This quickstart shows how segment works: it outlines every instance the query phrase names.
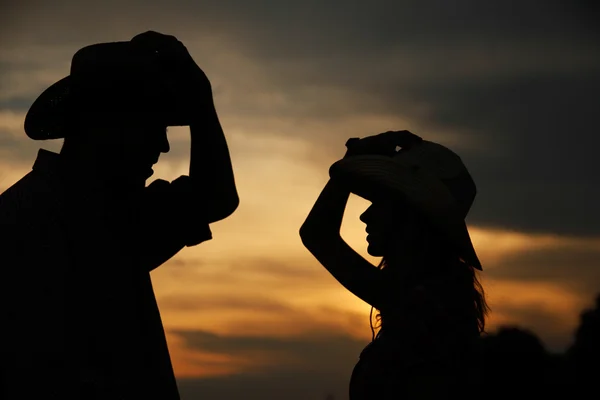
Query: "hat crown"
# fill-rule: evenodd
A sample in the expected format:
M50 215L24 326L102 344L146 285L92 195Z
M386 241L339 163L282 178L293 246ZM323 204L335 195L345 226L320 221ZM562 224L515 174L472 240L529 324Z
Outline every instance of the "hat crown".
M123 94L128 93L142 92L139 97L150 95L158 89L162 77L160 67L156 58L149 52L142 52L129 42L97 43L83 48L76 52L72 59L70 74L72 90L77 96L96 96L104 94L114 98L115 92Z
M423 140L407 149L399 151L394 159L399 162L410 165L417 171L431 175L444 183L455 199L465 218L473 203L477 191L476 186L472 178L462 160L458 155L449 149L437 143Z
M109 117L115 117L113 121L121 121L127 118L132 121L152 119L171 126L190 125L193 102L189 97L188 91L179 90L187 77L180 74L178 60L170 56L170 52L160 53L150 39L159 37L170 40L177 40L173 37L153 32L147 32L134 37L131 41L100 43L90 45L82 48L75 53L71 61L70 75L58 81L45 90L34 102L27 113L24 125L26 134L32 139L41 140L64 138L69 131L68 127L75 117L80 120L92 115L94 123L104 122L111 123Z

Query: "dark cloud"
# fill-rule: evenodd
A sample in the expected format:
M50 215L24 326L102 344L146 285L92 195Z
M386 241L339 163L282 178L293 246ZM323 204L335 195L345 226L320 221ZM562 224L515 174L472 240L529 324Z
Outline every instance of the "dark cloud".
M7 110L15 112L24 113L29 109L35 100L35 96L27 96L29 97L21 96L16 97L12 97L9 99L0 100L0 110Z
M333 282L329 279L329 275L314 259L309 263L292 258L270 256L255 257L257 256L237 257L233 255L226 263L219 265L219 269L205 269L209 266L205 260L193 258L188 260L178 259L171 259L160 268L168 268L172 274L188 273L187 278L194 275L199 279L207 279L219 281L226 280L242 286L246 284L259 285L275 285L279 286L289 283L293 285L309 285L314 288L320 285L329 285Z
M296 314L296 310L268 297L260 298L253 296L250 298L242 296L228 295L219 296L203 295L192 295L178 294L176 295L164 296L159 299L161 310L191 311L208 310L237 310L253 312L281 313Z
M599 105L600 76L581 75L573 77L520 77L507 82L453 85L444 101L443 94L436 99L441 125L453 125L469 129L473 135L483 136L498 149L478 154L465 152L463 158L471 170L478 184L480 194L471 216L472 223L533 232L550 232L564 234L600 235L600 216L592 210L600 200L600 189L597 178L600 165L596 153L600 140L596 134L600 129L596 111Z
M572 290L584 298L592 299L594 295L600 291L600 248L584 248L576 247L570 248L561 247L539 250L534 250L516 253L503 260L501 265L486 272L490 278L517 280L523 282L530 281L554 283Z
M292 337L258 336L224 336L205 331L178 331L173 333L181 337L189 350L226 355L253 365L252 369L233 376L192 381L180 381L183 396L194 391L198 394L202 393L209 398L225 398L229 399L242 398L254 399L275 398L286 398L293 399L325 397L326 393L333 392L344 399L350 375L361 351L367 343L341 333L317 334L305 334ZM215 382L221 382L224 386L219 394L213 392Z
M311 268L311 266L304 265L293 260L287 261L264 257L265 258L256 258L245 260L237 265L232 267L231 272L236 273L250 273L254 276L258 275L274 279L291 279L297 282L308 282L315 281L323 276L321 269L315 268Z
M258 38L267 43L285 42L286 46L277 46L282 50L315 47L322 49L328 44L340 45L373 47L373 43L392 45L399 38L410 40L444 34L449 37L475 34L510 36L516 38L534 35L568 32L588 21L589 11L584 2L540 1L525 2L512 1L479 2L472 0L462 0L451 3L441 0L420 1L416 0L376 0L367 4L358 0L321 2L317 0L282 2L271 0L248 2L242 0L202 1L181 0L169 2L159 0L145 1L135 0L126 2L111 0L100 3L82 4L73 0L50 3L38 0L28 0L4 6L5 31L24 22L31 37L41 40L77 41L106 31L106 23L111 22L111 36L133 25L137 28L151 23L174 28L182 21L184 29L217 34L228 34L240 40ZM38 19L45 14L53 18Z
M565 327L564 321L561 316L534 306L530 307L507 305L509 304L502 304L497 307L496 312L501 312L509 317L503 326L516 326L523 329L527 329L535 333L542 341L547 349L554 352L562 352L571 344L574 339L575 327Z
M339 398L345 398L350 375L361 351L367 343L363 340L356 339L342 333L310 333L289 337L232 335L232 336L219 335L206 331L176 331L172 332L184 340L184 344L189 350L226 355L253 365L252 369L232 376L200 379L179 379L182 398L195 398L200 395L207 398L222 399L272 399L284 398L288 399L325 398L326 394L333 393Z
M307 399L326 400L328 395L333 395L336 400L348 399L348 384L351 370L344 376L325 374L307 371L302 372L285 370L279 370L267 375L260 375L251 373L220 377L178 379L178 385L180 393L182 399L241 400L303 400Z
M277 357L281 357L294 364L299 363L307 369L318 369L327 370L341 361L340 359L351 360L355 359L360 349L366 345L363 340L358 340L344 334L333 333L327 334L322 333L289 338L258 336L230 336L220 335L205 331L173 331L172 333L177 335L184 340L186 347L194 350L211 353L227 354L234 356L251 355L255 353L271 353ZM282 366L277 362L275 368Z

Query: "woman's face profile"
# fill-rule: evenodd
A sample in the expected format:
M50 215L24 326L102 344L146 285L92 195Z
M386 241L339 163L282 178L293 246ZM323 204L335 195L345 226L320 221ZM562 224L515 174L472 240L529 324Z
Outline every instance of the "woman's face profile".
M390 252L395 252L408 246L413 246L417 238L429 232L421 214L412 206L404 201L397 199L381 199L373 202L371 206L360 216L360 220L366 224L367 239L368 245L367 252L374 257L380 257L389 256Z
M394 242L398 240L403 230L403 224L402 215L406 212L405 208L398 202L392 202L380 201L374 203L360 216L360 220L366 224L367 239L368 245L367 251L371 255L377 257L381 257L385 255L388 249Z

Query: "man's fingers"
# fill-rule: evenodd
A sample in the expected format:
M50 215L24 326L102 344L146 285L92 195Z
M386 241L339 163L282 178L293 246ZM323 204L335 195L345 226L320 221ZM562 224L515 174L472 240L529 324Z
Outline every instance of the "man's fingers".
M175 43L179 42L175 36L163 34L158 32L152 31L148 31L134 36L131 40L132 42L159 45L172 45Z
M152 31L149 31L138 35L131 39L131 42L140 48L146 51L152 52L159 56L165 56L168 58L179 58L184 59L189 54L186 48L181 41L178 40L175 36L167 35Z

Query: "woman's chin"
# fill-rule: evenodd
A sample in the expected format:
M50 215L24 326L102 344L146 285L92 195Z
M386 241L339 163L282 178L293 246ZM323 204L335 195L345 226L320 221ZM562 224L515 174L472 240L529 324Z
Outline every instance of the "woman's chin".
M368 246L367 250L368 254L374 257L383 257L384 254L383 253L382 249L378 246L370 243Z

